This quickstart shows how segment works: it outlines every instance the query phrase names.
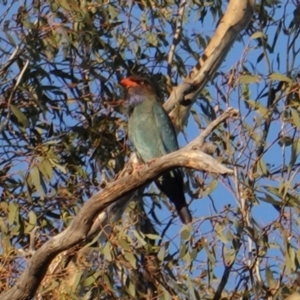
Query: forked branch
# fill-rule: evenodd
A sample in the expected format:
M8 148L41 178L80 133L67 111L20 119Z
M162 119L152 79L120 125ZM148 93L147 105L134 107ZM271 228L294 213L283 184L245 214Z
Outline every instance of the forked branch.
M12 300L16 299L20 300L31 299L34 295L44 277L51 262L58 254L76 245L83 244L95 233L95 227L99 221L97 217L102 212L111 204L118 201L123 201L124 197L128 196L141 186L151 181L160 175L164 171L177 167L185 167L207 172L225 175L230 175L234 172L222 164L209 155L201 151L201 141L204 139L200 136L187 146L177 151L156 159L150 163L146 164L137 171L130 175L127 175L110 183L103 189L90 198L84 205L69 227L59 234L51 239L35 252L29 261L26 268L15 286L1 297L2 300ZM219 117L214 122L203 134L205 137L219 124L228 118L235 117L238 113L236 109L229 108Z

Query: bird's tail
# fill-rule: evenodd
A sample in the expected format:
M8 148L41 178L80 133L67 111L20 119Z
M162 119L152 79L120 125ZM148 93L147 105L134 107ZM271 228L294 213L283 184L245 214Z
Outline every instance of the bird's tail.
M192 222L192 217L185 199L183 185L183 180L181 170L177 169L166 173L156 180L157 187L170 199L170 201L174 204L182 223L187 224Z
M181 209L177 209L178 214L182 222L182 223L187 224L191 223L192 221L192 217L190 212L187 206L182 207Z

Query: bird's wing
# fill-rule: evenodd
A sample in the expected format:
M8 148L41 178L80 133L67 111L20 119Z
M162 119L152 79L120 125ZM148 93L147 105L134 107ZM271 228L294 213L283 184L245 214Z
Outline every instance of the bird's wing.
M178 150L178 144L175 130L169 117L160 103L154 100L146 101L135 107L129 119L128 125L129 137L136 149L138 153L144 161L148 161L174 151Z
M156 101L153 105L153 112L155 119L156 124L153 126L155 126L159 129L160 137L165 149L165 153L162 153L161 155L175 151L179 149L175 130L171 120L164 109L160 103Z
M150 103L143 103L136 107L135 107L129 119L128 124L128 128L129 138L131 141L140 157L145 161L149 161L156 157L164 155L164 147L162 143L159 131L155 123L155 119L153 115L152 105L146 105Z

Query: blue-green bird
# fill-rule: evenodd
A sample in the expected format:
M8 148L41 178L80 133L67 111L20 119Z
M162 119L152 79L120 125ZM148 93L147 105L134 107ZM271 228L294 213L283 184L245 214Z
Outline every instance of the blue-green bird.
M128 135L139 157L145 162L151 161L155 158L159 157L179 149L177 139L176 133L171 120L159 101L155 90L148 79L136 76L131 76L122 80L121 83L127 90L127 97L129 108ZM175 169L165 173L155 181L158 187L170 200L174 205L182 222L186 224L191 222L192 218L185 199L183 184L183 175L181 169Z

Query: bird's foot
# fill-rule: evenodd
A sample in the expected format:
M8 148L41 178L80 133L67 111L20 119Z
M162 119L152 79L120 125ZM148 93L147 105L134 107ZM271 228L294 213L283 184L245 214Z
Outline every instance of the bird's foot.
M145 164L142 162L134 162L132 165L132 173L138 172L139 173L144 166Z
M133 165L133 172L139 172L142 168L144 165L145 164L135 164L137 165Z
M153 164L156 160L156 158L154 158L149 161L147 161L147 165L149 165Z

